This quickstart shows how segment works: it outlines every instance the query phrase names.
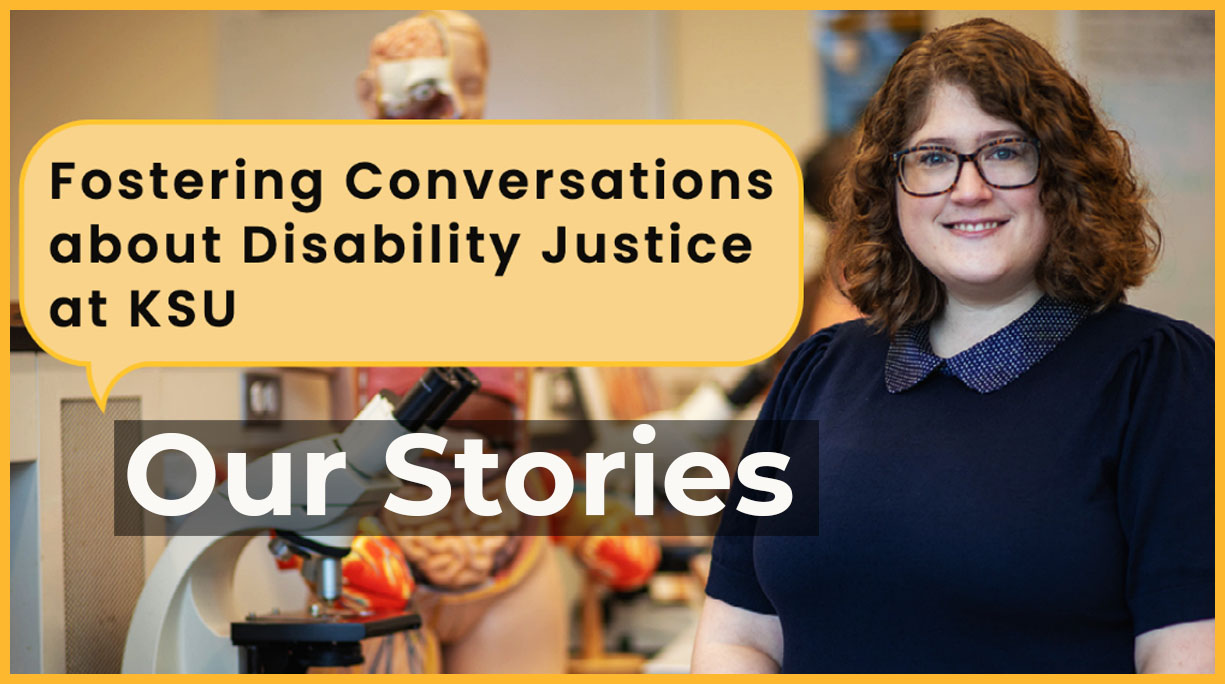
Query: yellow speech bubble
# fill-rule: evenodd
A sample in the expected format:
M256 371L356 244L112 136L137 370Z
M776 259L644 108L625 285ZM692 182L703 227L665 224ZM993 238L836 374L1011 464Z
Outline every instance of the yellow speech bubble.
M798 321L802 289L800 183L796 159L775 134L745 122L128 122L75 122L50 132L26 158L21 180L20 300L31 334L55 357L86 367L100 407L119 376L143 365L727 365L749 363L778 349Z

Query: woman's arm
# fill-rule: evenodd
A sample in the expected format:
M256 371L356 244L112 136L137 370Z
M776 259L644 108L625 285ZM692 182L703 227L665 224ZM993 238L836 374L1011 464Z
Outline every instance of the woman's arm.
M1135 638L1135 660L1137 672L1144 673L1213 673L1215 669L1215 619L1175 624L1146 632Z
M783 641L781 625L777 616L757 613L736 607L707 595L703 608L695 641L692 663L692 673L778 673L782 661Z

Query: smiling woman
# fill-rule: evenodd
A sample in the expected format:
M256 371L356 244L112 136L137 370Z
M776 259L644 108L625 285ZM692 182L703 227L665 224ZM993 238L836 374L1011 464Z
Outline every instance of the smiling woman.
M929 94L926 122L911 137L907 152L897 157L898 179L896 193L900 231L911 252L944 287L948 297L965 306L1015 302L1010 308L1019 314L1034 304L1042 294L1035 278L1035 270L1049 240L1049 226L1039 199L1038 151L1016 124L986 114L976 103L974 94L964 87L940 83ZM935 350L948 357L959 351L956 343ZM975 150L968 165L957 149ZM937 336L932 344L945 341Z
M1153 266L1161 239L1122 137L1103 126L1083 87L1036 42L1006 25L983 18L930 33L904 51L864 114L854 153L833 200L837 226L829 255L836 281L867 318L820 331L793 353L763 408L747 450L784 450L797 461L805 457L788 425L800 420L820 421L820 477L795 499L820 499L810 537L786 537L775 521L726 514L719 530L694 657L694 671L1073 672L1206 671L1214 669L1213 424L1214 342L1192 325L1123 304L1124 291L1139 284Z

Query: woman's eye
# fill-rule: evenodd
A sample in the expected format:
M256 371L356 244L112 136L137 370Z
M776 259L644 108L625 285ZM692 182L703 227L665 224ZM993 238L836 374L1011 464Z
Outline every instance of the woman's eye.
M940 151L924 151L919 154L918 159L919 164L925 166L937 166L949 163L950 159L949 155Z
M1007 161L1012 160L1019 156L1019 151L1013 147L1009 146L997 146L990 151L989 158L998 161Z

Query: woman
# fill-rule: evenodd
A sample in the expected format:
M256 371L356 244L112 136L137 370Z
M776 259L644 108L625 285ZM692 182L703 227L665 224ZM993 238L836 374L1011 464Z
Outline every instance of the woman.
M1121 304L1125 289L1139 284L1153 264L1160 237L1131 169L1126 142L1100 122L1085 91L1037 42L998 22L980 19L931 33L905 50L865 112L858 146L840 188L831 263L840 263L845 292L867 319L825 329L795 351L772 391L749 446L791 455L790 471L817 458L810 442L798 450L786 435L800 421L820 421L820 476L793 486L796 502L819 500L820 523L724 513L694 655L694 671L1192 671L1213 669L1213 341L1191 325Z

